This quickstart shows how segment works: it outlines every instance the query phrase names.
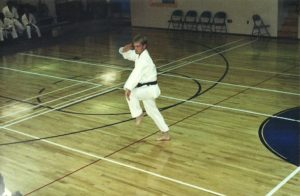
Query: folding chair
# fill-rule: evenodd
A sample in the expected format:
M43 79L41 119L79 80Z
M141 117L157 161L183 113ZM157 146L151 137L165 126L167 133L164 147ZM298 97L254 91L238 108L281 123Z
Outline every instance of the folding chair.
M169 30L172 25L173 29L182 29L183 15L183 11L181 10L174 10L171 15L170 20L168 20L168 28Z
M265 35L270 36L270 34L268 30L268 27L269 29L270 25L265 25L263 21L259 15L256 14L252 16L253 21L254 25L253 24L252 34L253 36L258 35L256 36L261 36Z
M226 23L227 15L225 12L219 11L221 12L217 12L214 16L213 20L214 32L223 32L227 33L227 27Z
M183 25L183 29L190 30L197 30L197 21L198 13L194 10L189 10L186 14L184 18Z
M212 13L209 11L203 11L199 17L198 24L199 27L200 25L201 31L205 32L206 31L212 32Z

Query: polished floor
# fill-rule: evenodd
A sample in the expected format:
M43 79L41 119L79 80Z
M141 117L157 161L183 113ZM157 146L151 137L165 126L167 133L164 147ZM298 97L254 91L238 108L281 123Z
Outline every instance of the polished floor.
M184 32L137 28L121 28L66 40L62 42L9 55L2 56L0 60L0 124L0 171L4 177L8 188L12 191L19 190L26 195L198 195L300 195L300 167L287 162L267 149L259 138L259 128L265 120L281 111L300 106L300 42L287 40L265 39L255 39L244 36L224 35L210 35L193 32ZM133 66L132 62L122 59L118 52L119 47L130 42L132 36L140 32L149 37L149 51L157 67L159 74L158 79L162 94L157 103L170 128L172 140L168 142L159 142L155 140L159 131L149 117L145 118L141 126L136 127L130 116L122 87Z

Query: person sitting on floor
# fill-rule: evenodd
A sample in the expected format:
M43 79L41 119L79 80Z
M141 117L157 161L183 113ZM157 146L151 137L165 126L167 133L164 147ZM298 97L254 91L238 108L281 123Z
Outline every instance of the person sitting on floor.
M3 13L0 12L0 41L4 41L4 38L8 37L7 36L7 34L11 34L13 39L19 38L18 37L18 36L15 28L11 20L5 18Z
M5 20L9 20L9 23L13 24L17 30L19 34L22 34L24 30L24 29L23 25L19 22L19 17L17 9L14 5L13 1L8 1L6 6L2 9L2 13L4 14L5 18Z
M34 31L37 33L38 37L41 37L41 33L39 28L36 24L36 20L33 14L29 12L29 9L27 8L24 9L24 14L22 16L22 22L25 28L26 28L28 39L31 39L32 37L32 30L36 30Z
M22 196L22 195L19 191L12 193L5 187L4 179L2 175L1 174L0 172L0 196Z

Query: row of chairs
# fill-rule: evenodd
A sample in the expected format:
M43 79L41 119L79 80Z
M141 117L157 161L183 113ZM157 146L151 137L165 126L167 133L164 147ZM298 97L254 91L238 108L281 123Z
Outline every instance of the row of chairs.
M223 32L227 33L227 24L226 26L227 14L221 11L214 14L214 15L209 11L203 11L199 17L197 11L193 10L189 10L184 16L184 12L181 10L174 10L171 15L170 19L168 21L168 29L172 28L180 30L194 30L196 31L200 30L204 32ZM252 36L270 36L268 29L270 25L265 24L259 14L254 14L252 17L253 23Z
M218 12L213 15L212 12L208 11L203 11L198 18L198 12L194 10L189 10L184 16L184 12L181 10L174 10L171 15L170 19L168 21L168 29L173 28L173 29L184 30L195 30L195 31L199 30L209 32L223 32L227 33L227 27L226 23L227 15L226 13L222 11Z

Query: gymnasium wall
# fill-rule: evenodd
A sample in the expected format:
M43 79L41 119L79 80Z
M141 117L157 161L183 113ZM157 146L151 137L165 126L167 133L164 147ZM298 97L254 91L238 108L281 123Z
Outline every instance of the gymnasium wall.
M55 5L55 0L42 0L41 2L46 4L48 7L49 11L49 15L54 17L56 16ZM16 1L23 4L28 3L32 5L36 5L38 4L38 0L18 0L20 1ZM0 7L1 11L4 6L6 6L6 0L0 0Z
M218 11L225 11L232 22L228 24L228 29L229 33L244 34L251 34L253 24L251 16L256 13L260 15L263 19L265 23L271 25L270 32L272 36L277 36L278 20L278 0L176 0L178 6L174 7L162 7L150 5L151 0L131 0L131 20L133 26L149 27L160 28L167 28L168 24L168 19L170 18L171 12L175 9L181 9L186 12L192 8L200 13L205 10L209 10L215 13ZM249 21L249 24L246 22Z

